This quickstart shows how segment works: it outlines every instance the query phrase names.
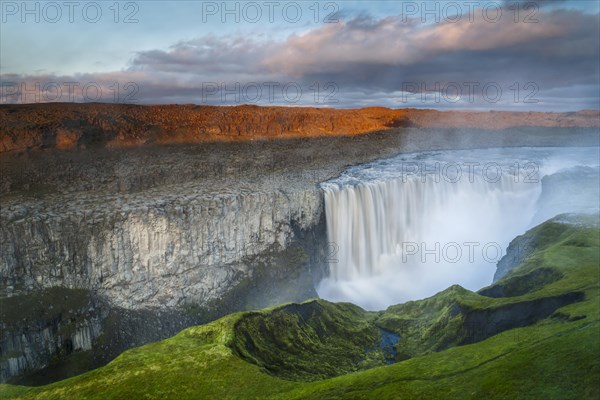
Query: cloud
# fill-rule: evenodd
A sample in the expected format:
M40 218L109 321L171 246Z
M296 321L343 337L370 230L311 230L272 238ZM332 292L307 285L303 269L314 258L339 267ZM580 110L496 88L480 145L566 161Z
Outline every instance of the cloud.
M504 60L508 59L518 68L521 64L526 69L529 63L538 68L536 60L559 61L578 59L597 60L598 52L598 30L597 17L574 11L544 13L540 23L514 23L512 19L502 19L496 23L490 23L482 19L475 19L473 23L465 19L457 23L443 23L423 26L412 21L406 24L401 17L390 17L379 20L357 19L344 24L325 26L302 35L292 36L263 63L273 70L285 71L292 76L318 75L335 73L353 76L357 70L380 72L393 69L410 79L417 76L421 79L425 70L430 77L447 75L448 68L466 72L463 78L471 77L472 70L485 70L488 79L493 80L505 70ZM546 65L545 70L553 70L554 65ZM459 78L460 73L455 73L453 79Z
M559 37L564 34L565 28L554 24L525 24L503 23L491 24L482 19L471 22L464 20L458 23L447 22L423 27L413 20L407 24L402 17L390 17L378 20L359 19L340 24L326 26L302 35L294 35L281 45L279 50L265 61L266 65L273 69L282 69L293 75L300 75L317 71L353 68L354 64L371 64L401 66L414 64L430 60L442 54L473 51L496 50L537 40L551 39Z
M526 8L532 10L536 8L540 8L550 6L557 6L557 5L561 6L568 2L565 0L507 0L502 0L501 6L505 9L511 9L518 5L522 8Z
M272 39L257 40L245 37L211 35L177 43L165 50L158 49L136 53L129 66L121 71L107 74L83 74L73 77L44 77L50 79L99 81L108 87L113 82L137 82L140 102L202 102L222 103L223 96L214 95L209 99L203 95L207 86L216 83L229 89L254 83L259 86L276 81L280 87L293 82L304 88L303 97L296 103L286 102L279 90L272 99L263 94L257 104L314 104L314 83L318 85L321 98L326 84L335 83L335 102L327 105L352 107L361 105L418 106L420 101L399 102L405 91L435 91L437 84L446 89L449 85L477 82L479 88L494 82L503 89L506 97L495 103L482 99L481 89L474 91L474 101L465 101L466 93L459 101L420 104L424 107L447 108L458 107L560 109L562 95L569 110L576 108L598 108L598 95L600 68L598 61L600 57L598 14L592 15L574 10L550 10L543 8L536 15L538 23L515 23L511 15L492 23L483 18L463 19L457 22L421 23L420 19L391 16L378 19L362 14L338 24L326 24L279 41ZM520 99L534 92L538 103L510 102L516 88ZM247 98L233 94L224 103L247 102ZM536 85L536 90L524 88L529 82ZM37 77L27 76L19 78L30 82Z
M162 50L155 50L138 52L132 62L131 70L149 70L174 73L186 73L198 75L213 73L238 73L251 74L257 72L255 60L265 57L272 44L260 43L247 38L239 37L216 37L212 35L192 40L179 42L166 51Z

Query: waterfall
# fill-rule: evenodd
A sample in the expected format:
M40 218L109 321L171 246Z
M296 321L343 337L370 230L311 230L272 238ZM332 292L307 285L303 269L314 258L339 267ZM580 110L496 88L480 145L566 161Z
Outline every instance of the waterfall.
M497 184L480 181L472 183L424 182L416 178L403 182L399 179L339 188L328 188L325 192L326 213L329 242L337 244L339 251L338 261L330 263L331 276L337 280L349 280L381 273L385 268L385 256L402 255L403 250L415 249L409 243L434 245L446 239L446 243L457 242L457 238L470 241L479 241L486 236L482 230L494 230L508 221L525 220L526 226L531 216L536 197L539 188L517 183L511 178L504 178ZM467 221L477 219L477 232Z
M551 171L551 167L542 168L548 152L540 154L530 148L526 154L516 153L507 157L506 151L479 150L473 153L462 151L406 156L352 168L339 178L323 184L328 237L331 253L329 257L329 276L318 285L319 295L332 301L349 301L368 309L381 309L393 304L429 296L453 284L459 284L474 291L491 283L496 265L511 240L529 228L538 210L538 203L542 189L542 176ZM582 155L575 154L571 164L562 162L561 167L577 164ZM464 165L472 167L466 175ZM424 158L429 165L420 164ZM494 173L488 171L493 163Z

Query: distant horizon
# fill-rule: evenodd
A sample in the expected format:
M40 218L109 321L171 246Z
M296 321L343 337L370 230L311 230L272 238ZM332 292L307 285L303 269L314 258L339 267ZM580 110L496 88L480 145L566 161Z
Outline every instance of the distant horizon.
M560 114L569 113L600 112L600 107L597 109L588 108L573 110L556 111L530 110L505 110L485 109L467 108L445 109L439 109L428 107L392 107L376 105L349 107L321 106L315 105L273 105L251 104L234 104L236 105L220 104L184 103L125 103L103 102L47 102L43 103L39 102L31 102L29 103L0 103L0 107L40 105L38 106L57 105L99 105L122 106L147 106L151 107L156 106L186 106L227 108L244 107L275 108L306 109L357 110L374 109L399 110L433 111L440 112L454 112L467 113L471 112L486 113L549 113Z

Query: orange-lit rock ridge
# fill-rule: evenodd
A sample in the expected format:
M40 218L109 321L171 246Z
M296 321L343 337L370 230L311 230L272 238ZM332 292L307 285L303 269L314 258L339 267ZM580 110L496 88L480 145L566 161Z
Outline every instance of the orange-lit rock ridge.
M567 113L440 111L431 110L374 108L352 109L307 108L297 107L261 107L249 105L230 107L187 105L155 105L149 106L131 105L55 103L54 104L0 105L0 153L37 148L75 149L92 146L111 147L129 147L147 144L194 143L212 141L239 141L270 138L286 138L343 135L353 135L399 127L501 129L520 126L563 127L600 127L600 111L594 110Z

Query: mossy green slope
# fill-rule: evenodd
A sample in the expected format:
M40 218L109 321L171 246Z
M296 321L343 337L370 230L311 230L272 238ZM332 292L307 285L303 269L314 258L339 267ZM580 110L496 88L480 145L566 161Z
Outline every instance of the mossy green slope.
M248 361L260 366L269 373L289 380L316 380L385 364L383 353L378 349L380 333L367 312L354 305L346 303L335 304L323 301L316 300L297 304L290 304L263 312L246 313L234 326L234 339L229 344L236 354Z
M233 314L212 323L187 329L171 339L127 351L105 367L45 387L29 388L0 385L0 397L27 399L139 399L267 398L280 399L310 398L385 399L477 398L512 399L566 399L599 398L600 356L599 238L597 221L581 223L553 220L526 233L539 244L519 266L491 287L481 291L497 290L502 296L485 296L454 286L428 299L392 307L384 312L369 313L349 304L334 304L320 300L258 311ZM398 347L401 362L364 370L383 361L381 353L369 351L378 339L377 326L402 334ZM551 272L552 279L531 278L531 273L542 268ZM517 277L534 283L524 288ZM469 322L481 322L473 331ZM494 329L488 330L488 322L493 322ZM525 313L529 318L516 318ZM559 230L553 224L564 225Z

